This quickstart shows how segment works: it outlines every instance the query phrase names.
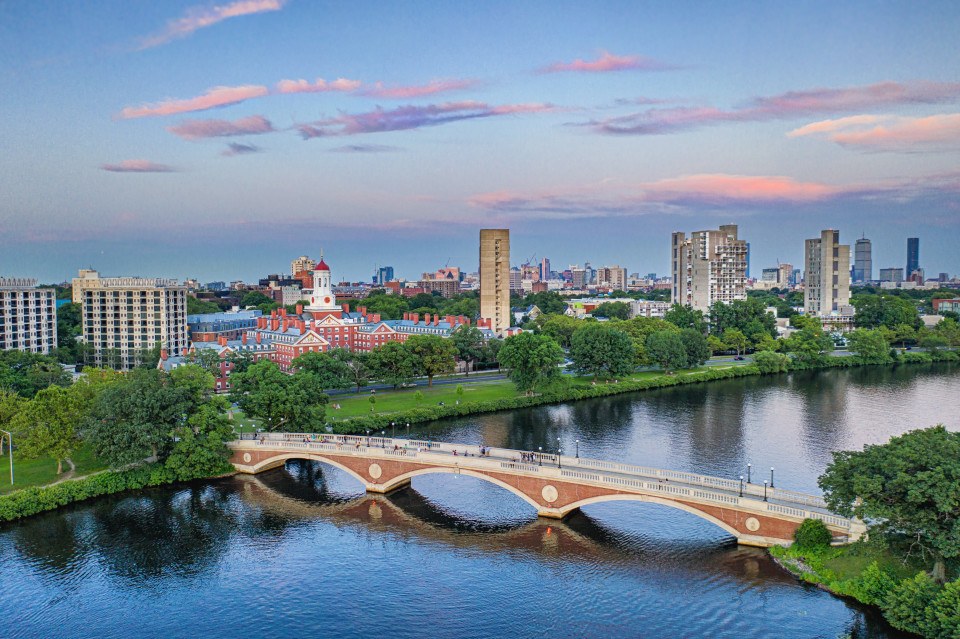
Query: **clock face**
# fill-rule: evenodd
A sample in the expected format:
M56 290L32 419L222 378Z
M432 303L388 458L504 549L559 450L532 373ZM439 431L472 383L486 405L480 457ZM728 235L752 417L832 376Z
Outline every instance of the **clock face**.
M325 303L329 304L331 300L331 298L329 297L325 297L324 300Z

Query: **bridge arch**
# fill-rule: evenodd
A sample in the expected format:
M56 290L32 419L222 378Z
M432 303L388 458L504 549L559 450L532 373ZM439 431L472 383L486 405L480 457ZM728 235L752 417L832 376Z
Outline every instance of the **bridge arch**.
M415 476L440 473L453 474L458 474L477 478L493 484L510 492L519 497L539 511L543 507L518 488L489 475L479 472L475 472L471 470L447 467L430 467L416 470L402 474L390 480L385 486L387 491L404 485L410 481Z
M288 453L280 453L254 465L250 472L255 474L274 467L278 467L288 460L298 460L317 461L336 468L345 472L360 482L361 486L366 487L369 481L354 470L343 464L333 459L324 456L301 452L290 452Z
M637 501L645 503L652 503L662 505L687 512L714 524L738 539L742 537L744 533L738 530L727 523L705 512L685 503L656 496L639 494L613 494L587 498L564 506L562 510L564 516L582 507L597 503L616 501Z

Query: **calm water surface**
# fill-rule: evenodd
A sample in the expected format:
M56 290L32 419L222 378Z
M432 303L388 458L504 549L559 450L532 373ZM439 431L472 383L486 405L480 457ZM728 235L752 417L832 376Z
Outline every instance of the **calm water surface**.
M800 585L758 550L738 547L722 530L692 515L663 506L633 502L595 504L562 523L537 520L530 506L506 491L475 478L447 474L415 477L412 488L387 497L365 495L357 482L345 474L316 463L294 462L269 473L101 499L0 528L0 637L450 637L681 637L890 638L899 636L875 616L816 589ZM557 437L567 452L580 440L580 454L736 478L751 462L762 481L774 465L778 486L816 491L816 478L830 460L830 451L886 441L890 435L936 423L960 430L960 366L852 370L737 380L442 422L416 432L433 438L530 449L555 449Z

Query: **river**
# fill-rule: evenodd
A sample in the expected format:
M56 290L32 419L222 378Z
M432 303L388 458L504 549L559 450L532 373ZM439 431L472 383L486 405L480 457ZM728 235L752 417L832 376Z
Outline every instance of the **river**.
M293 462L270 472L99 499L0 527L0 637L417 637L441 639L552 637L883 638L900 637L875 614L799 582L776 566L762 550L737 546L725 532L693 515L663 506L628 501L593 505L563 522L538 520L529 505L504 490L475 478L447 474L416 477L411 488L388 496L367 496L347 474L315 463ZM414 435L515 448L555 450L558 437L565 453L588 456L731 477L744 474L750 462L754 481L766 480L773 465L777 486L812 491L833 450L859 448L914 428L940 423L960 430L960 366L869 367L740 379L446 421L413 429Z

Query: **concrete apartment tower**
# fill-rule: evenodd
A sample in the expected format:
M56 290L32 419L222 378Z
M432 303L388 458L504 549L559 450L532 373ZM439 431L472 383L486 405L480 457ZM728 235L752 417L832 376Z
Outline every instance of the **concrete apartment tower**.
M680 303L705 312L717 301L728 303L738 299L746 299L746 280L748 245L746 241L738 238L738 226L733 224L720 226L717 230L695 231L688 239L683 232L672 233L672 303Z
M853 272L853 280L857 282L863 282L872 280L872 245L870 240L864 237L856 241L855 246L855 260Z
M480 236L479 268L480 284L480 317L491 321L490 327L497 335L501 335L510 325L511 318L510 307L510 250L509 229L481 229Z
M807 315L824 316L840 312L842 306L849 306L850 292L850 246L839 244L839 230L828 229L822 231L820 238L809 239L805 241L805 269L804 308Z

